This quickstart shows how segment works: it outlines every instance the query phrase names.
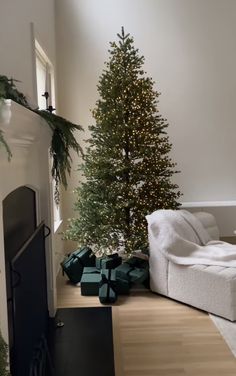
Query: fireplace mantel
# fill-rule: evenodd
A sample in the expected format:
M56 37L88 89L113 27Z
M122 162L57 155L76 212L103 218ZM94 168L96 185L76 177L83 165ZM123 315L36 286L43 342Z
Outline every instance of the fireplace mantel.
M12 153L12 158L8 162L8 157L5 149L0 144L0 299L1 303L0 308L0 328L5 339L8 340L8 327L6 297L5 270L4 241L4 233L2 213L2 203L6 196L19 187L24 186L28 186L36 192L37 209L37 221L38 225L42 220L52 229L52 202L50 165L49 156L49 149L51 141L51 131L48 126L39 115L12 101L11 106L12 115L9 124L0 123L0 128L3 132L4 137ZM56 289L54 271L54 263L51 239L46 244L47 249L48 281L49 311L52 316L55 310L56 302L55 304Z
M29 149L31 145L38 141L42 137L42 132L45 134L49 134L47 138L51 136L51 131L48 126L42 118L34 112L29 110L13 101L11 101L11 107L10 105L11 113L11 118L9 124L5 124L0 122L0 128L4 133L4 137L11 149L11 150L20 147L24 147L25 149Z

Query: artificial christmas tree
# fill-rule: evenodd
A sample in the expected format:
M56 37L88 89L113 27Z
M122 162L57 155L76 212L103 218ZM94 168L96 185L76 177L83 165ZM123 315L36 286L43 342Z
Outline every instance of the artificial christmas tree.
M100 96L93 111L93 115L96 121L96 125L90 127L91 137L84 159L84 163L81 167L86 180L76 191L78 199L74 207L80 217L71 220L65 237L77 241L81 244L93 246L94 250L109 253L122 249L129 254L143 246L147 245L146 215L158 209L168 208L176 209L179 205L177 201L180 195L177 185L171 182L171 178L175 171L175 166L168 154L172 148L165 130L168 125L159 113L157 106L159 93L154 90L154 83L152 79L145 76L142 66L144 62L144 57L139 55L133 44L133 38L125 34L122 27L122 33L118 35L119 43L111 42L110 58L99 80L98 89Z

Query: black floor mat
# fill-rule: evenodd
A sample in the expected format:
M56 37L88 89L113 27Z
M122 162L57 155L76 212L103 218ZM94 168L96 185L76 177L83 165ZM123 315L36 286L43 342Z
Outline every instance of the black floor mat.
M114 365L113 343L112 328L112 313L110 307L99 307L97 308L73 308L59 309L55 319L53 319L50 325L48 343L52 361L55 368L54 376L115 376ZM55 327L58 320L64 323L64 327Z

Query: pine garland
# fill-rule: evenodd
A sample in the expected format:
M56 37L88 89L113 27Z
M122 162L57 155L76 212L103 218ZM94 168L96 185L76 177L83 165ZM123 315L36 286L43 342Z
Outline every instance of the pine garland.
M67 172L70 176L71 169L71 165L72 159L70 155L70 149L72 149L83 156L83 151L82 149L76 140L73 133L77 130L82 130L81 126L74 124L59 116L54 114L47 111L39 110L35 110L49 125L53 133L50 150L50 154L53 160L52 168L51 172L56 184L55 185L55 200L57 204L59 201L59 192L58 188L61 183L66 189L67 185Z
M70 149L72 149L83 156L82 149L74 136L74 132L84 130L81 126L70 122L67 120L55 114L49 113L51 112L31 108L24 94L18 91L15 85L16 80L10 79L5 76L0 76L0 100L7 99L11 99L19 104L36 113L44 119L49 126L53 133L51 142L50 153L53 159L52 170L51 169L52 176L55 181L55 202L59 204L59 185L62 184L66 189L67 185L67 174L70 174L71 170L71 162ZM4 138L3 130L0 130L0 147L3 146L8 154L8 159L10 160L12 156L11 151Z
M12 154L10 149L7 143L4 138L3 132L4 131L0 130L0 146L2 145L5 149L7 153L8 157L9 162L10 161L12 157Z
M30 109L30 107L24 94L18 91L15 85L15 82L20 82L11 78L10 80L7 76L4 76L0 75L0 99L2 98L7 99L11 99L19 104L20 104Z
M178 199L181 195L177 185L171 181L172 175L176 173L175 164L168 155L172 147L166 134L167 122L159 113L157 100L160 94L154 90L154 83L152 79L146 76L143 69L144 57L139 55L138 50L134 48L133 39L122 29L122 33L118 35L118 43L111 42L110 57L99 80L98 89L100 96L93 113L97 125L90 126L91 136L83 164L81 168L86 179L76 190L77 200L74 207L79 217L70 219L68 229L65 234L65 238L78 241L80 245L87 244L94 247L95 251L108 253L119 250L123 250L128 254L147 245L147 226L145 216L157 209L174 209L179 207Z

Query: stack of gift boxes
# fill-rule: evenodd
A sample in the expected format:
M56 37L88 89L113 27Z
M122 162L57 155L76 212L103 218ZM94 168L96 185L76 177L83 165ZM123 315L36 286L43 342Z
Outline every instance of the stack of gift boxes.
M149 275L149 270L148 261L141 259L138 257L132 257L123 262L121 257L117 253L99 258L96 258L92 251L89 247L84 247L70 254L61 264L63 272L67 275L71 282L76 284L80 282L81 290L81 294L85 296L99 296L100 302L103 303L114 303L116 300L118 295L129 294L130 289L133 284L142 283L148 283Z

